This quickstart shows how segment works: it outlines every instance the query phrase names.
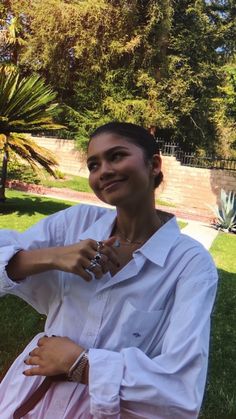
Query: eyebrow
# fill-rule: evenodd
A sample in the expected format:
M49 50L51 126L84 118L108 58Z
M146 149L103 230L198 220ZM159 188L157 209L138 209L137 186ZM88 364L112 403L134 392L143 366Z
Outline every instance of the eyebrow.
M111 148L110 148L104 152L104 155L107 156L111 154L115 151L122 150L122 149L124 150L128 150L128 147L124 146L122 146L118 145L120 146L115 146ZM87 160L87 164L91 161L93 161L97 159L97 156L95 155L90 156Z

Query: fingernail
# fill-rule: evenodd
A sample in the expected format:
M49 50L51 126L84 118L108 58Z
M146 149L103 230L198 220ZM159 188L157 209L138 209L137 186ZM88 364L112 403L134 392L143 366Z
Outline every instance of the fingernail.
M118 239L116 239L113 245L113 247L117 248L120 247L120 243Z

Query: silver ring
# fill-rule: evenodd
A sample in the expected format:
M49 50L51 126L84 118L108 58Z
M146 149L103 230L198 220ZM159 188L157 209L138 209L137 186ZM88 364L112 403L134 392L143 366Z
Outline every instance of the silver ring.
M93 259L92 259L89 266L88 266L87 270L91 271L92 269L98 266L101 266Z

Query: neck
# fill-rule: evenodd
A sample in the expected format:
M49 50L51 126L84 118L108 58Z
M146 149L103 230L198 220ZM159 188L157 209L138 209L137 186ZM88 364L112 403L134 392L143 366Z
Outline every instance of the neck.
M121 240L126 242L129 244L141 244L148 240L148 238L155 233L155 231L161 227L162 223L156 211L155 207L145 208L146 209L136 210L132 212L128 212L122 209L117 209L117 219L113 234L118 236Z

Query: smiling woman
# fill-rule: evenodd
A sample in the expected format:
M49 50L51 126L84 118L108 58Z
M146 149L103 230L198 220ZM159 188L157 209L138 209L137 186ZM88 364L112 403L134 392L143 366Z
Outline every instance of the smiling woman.
M199 243L181 234L174 215L155 209L154 190L162 182L161 160L156 142L153 136L143 128L129 123L112 122L99 128L91 135L87 152L90 185L96 195L104 202L114 205L117 210L85 205L77 205L48 217L22 234L7 230L0 232L1 257L0 292L18 295L47 316L44 332L35 337L13 364L0 387L0 418L4 419L34 416L38 419L55 416L65 419L107 418L190 419L197 418L200 408L206 379L210 316L216 292L217 276L211 257Z

